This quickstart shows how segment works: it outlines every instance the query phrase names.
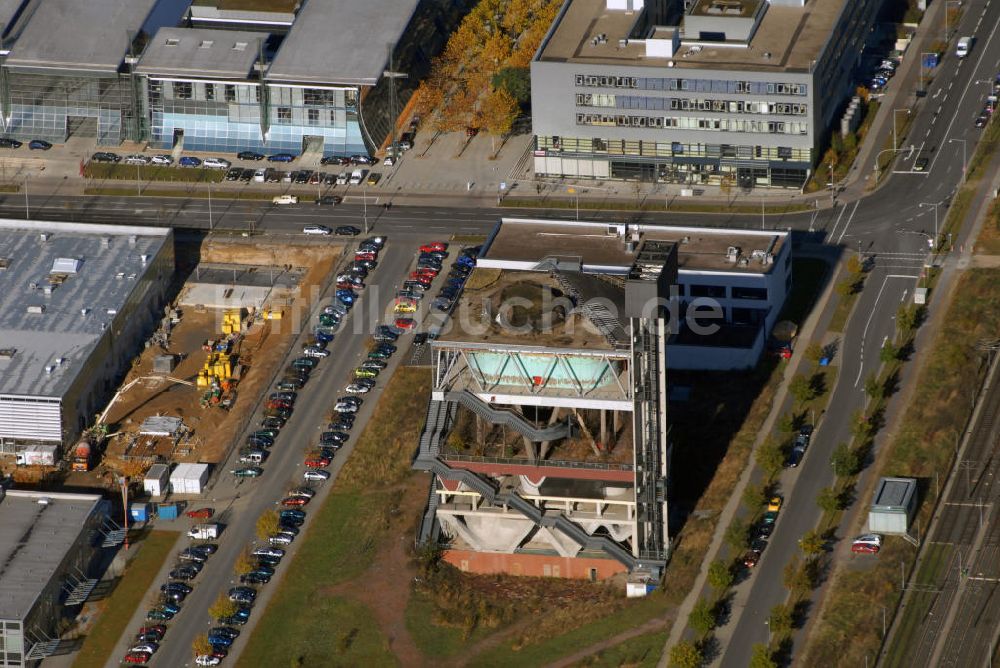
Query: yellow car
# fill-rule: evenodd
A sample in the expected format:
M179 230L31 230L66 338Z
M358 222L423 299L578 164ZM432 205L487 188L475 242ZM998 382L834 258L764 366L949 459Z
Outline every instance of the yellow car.
M394 306L394 313L413 313L417 311L416 305L410 303L402 302L404 303L399 303Z
M377 378L378 372L373 369L367 368L360 368L355 369L354 374L355 378L363 378L372 379Z
M780 511L783 501L782 497L778 496L773 496L770 500L767 507L767 512L776 512Z

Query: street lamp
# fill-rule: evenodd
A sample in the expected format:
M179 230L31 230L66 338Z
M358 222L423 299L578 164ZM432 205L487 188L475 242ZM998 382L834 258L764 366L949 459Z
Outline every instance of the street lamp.
M211 180L208 183L208 206L209 222L209 226L210 232L213 228L212 202L212 197Z
M951 138L948 140L949 144L953 142L960 142L962 145L963 155L962 164L963 182L966 178L967 174L967 165L966 161L967 155L967 141L963 139Z
M949 37L948 12L948 7L954 3L960 7L962 4L962 0L946 0L944 11L944 40L947 45Z
M896 113L901 111L905 111L908 116L912 112L908 107L903 109L893 109L893 148L898 149L897 133L896 120Z
M918 204L921 207L932 207L934 212L934 240L932 246L936 246L938 237L938 208L941 202L933 203L926 203L922 202Z
M566 190L569 194L573 194L575 197L575 209L576 221L579 221L579 193L574 187L570 187Z
M363 207L364 233L367 235L369 231L367 213L367 186L366 182L363 186Z
M26 220L30 219L29 212L29 202L28 183L30 174L26 173L24 179L25 208L25 218Z

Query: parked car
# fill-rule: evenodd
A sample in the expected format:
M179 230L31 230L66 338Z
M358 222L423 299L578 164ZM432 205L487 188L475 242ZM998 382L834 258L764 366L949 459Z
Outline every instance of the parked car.
M256 478L263 474L263 469L258 466L250 466L232 470L231 472L234 477L241 478Z
M37 139L29 141L29 150L41 150L46 151L52 149L52 144L44 140Z
M285 153L277 153L279 154L274 154L267 157L267 161L274 162L289 163L295 160L295 156Z
M123 659L125 663L134 664L143 664L149 662L151 658L151 654L143 652L128 652Z
M287 507L300 507L308 504L309 498L304 497L300 496L289 496L291 497L286 497L281 500L281 505Z
M8 148L15 149L20 148L23 144L19 141L8 137L0 138L0 148Z
M195 659L196 665L201 667L208 666L208 667L221 665L221 658L208 654L203 655L198 655Z
M211 518L214 514L214 509L210 507L201 508L190 510L185 513L187 517L191 518L206 519Z
M178 164L182 167L198 167L203 163L199 158L191 156L183 156L179 159Z
M168 155L153 155L150 160L152 165L165 166L169 166L173 164L173 158Z
M790 468L794 468L798 466L804 456L805 450L802 446L794 446L790 452L785 465Z
M854 538L851 549L853 553L868 554L878 554L880 550L882 542L882 537L878 534L865 534Z
M319 470L308 470L303 473L303 479L310 481L325 481L329 479L330 475L329 471Z
M101 163L116 163L122 159L118 156L109 152L95 152L91 157L91 161ZM6 138L0 138L0 147L5 148L16 148L22 144L17 141L17 146L13 146L14 141Z
M265 156L262 154L251 151L242 151L237 154L237 158L240 160L254 161L258 161L263 160Z
M266 584L271 580L271 576L260 573L256 571L252 571L240 576L240 582L243 584Z

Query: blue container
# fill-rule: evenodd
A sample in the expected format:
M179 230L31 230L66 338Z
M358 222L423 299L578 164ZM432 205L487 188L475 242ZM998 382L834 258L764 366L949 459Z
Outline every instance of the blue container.
M178 518L178 508L176 504L158 504L158 515L161 520L173 520Z
M138 522L144 522L149 520L149 504L136 502L138 503L132 503L130 507L130 516L133 521Z

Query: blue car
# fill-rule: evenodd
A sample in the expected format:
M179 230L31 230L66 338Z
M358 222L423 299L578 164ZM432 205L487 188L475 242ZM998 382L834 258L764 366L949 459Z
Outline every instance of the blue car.
M224 648L230 647L233 643L235 639L220 635L210 635L208 638L209 643L214 646L220 646Z
M52 148L52 144L46 141L42 140L32 140L29 144L29 149L34 150L48 150Z
M198 158L189 156L182 156L179 161L178 164L183 167L196 167L200 166L202 161Z
M338 299L336 304L343 306L346 311L350 311L353 306L353 300L349 302L342 300Z
M168 611L173 614L176 614L180 612L181 608L177 605L173 603L164 603L160 605L161 608Z
M463 255L456 259L454 264L471 268L475 266L475 259L469 256L465 256Z
M328 343L334 340L334 335L322 330L318 328L314 331L314 335L317 340L323 342Z
M289 163L295 160L295 156L284 153L280 153L278 154L274 154L267 157L267 161L274 162Z
M307 514L303 511L295 509L287 509L281 511L280 516L282 518L292 518L302 520L304 520Z
M355 294L349 291L345 290L338 290L336 294L337 298L341 300L345 305L352 305L356 298Z

